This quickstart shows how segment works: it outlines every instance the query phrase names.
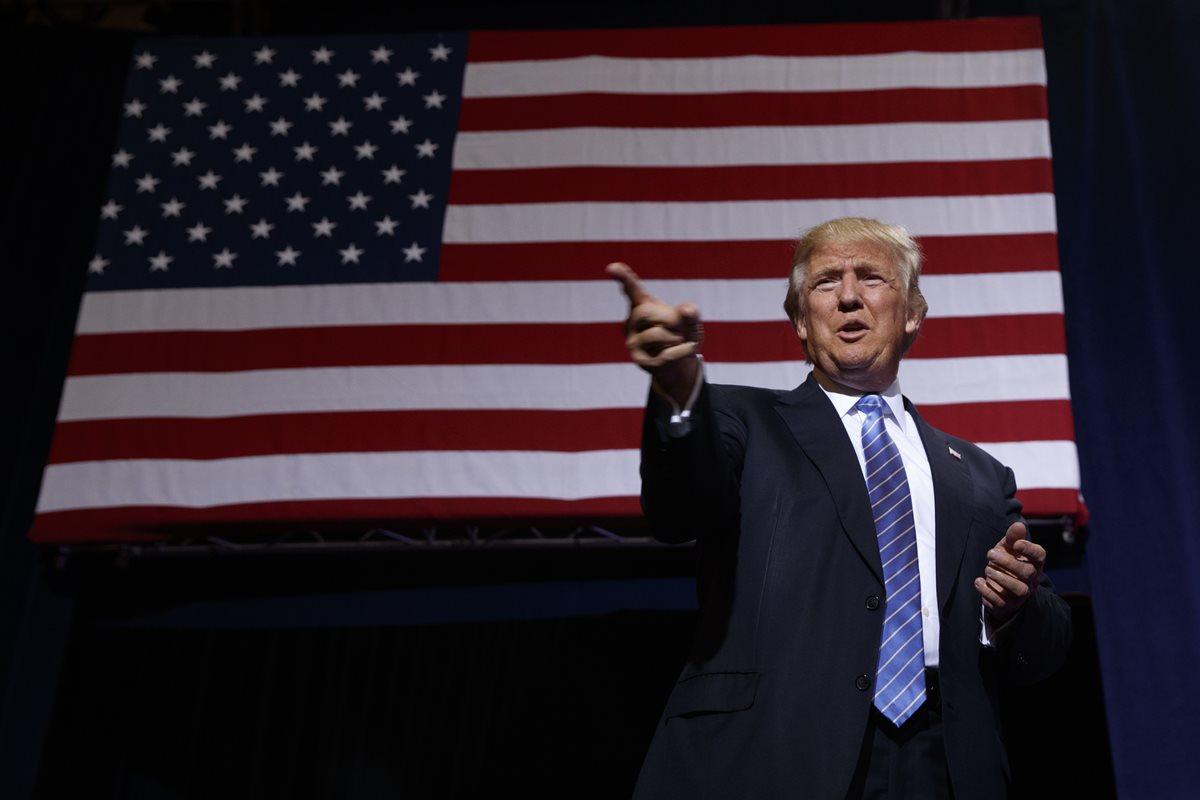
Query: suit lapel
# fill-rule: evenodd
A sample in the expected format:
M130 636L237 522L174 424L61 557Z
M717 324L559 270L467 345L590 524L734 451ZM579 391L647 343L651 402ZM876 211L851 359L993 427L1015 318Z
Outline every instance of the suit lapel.
M971 519L970 499L973 495L973 483L967 466L962 459L951 456L951 446L945 435L928 425L906 399L906 407L918 426L930 466L935 494L936 579L939 611L943 611L959 576Z
M883 580L881 561L870 504L858 459L835 410L811 375L805 383L783 396L775 407L799 445L820 472L835 503L845 534L882 584Z

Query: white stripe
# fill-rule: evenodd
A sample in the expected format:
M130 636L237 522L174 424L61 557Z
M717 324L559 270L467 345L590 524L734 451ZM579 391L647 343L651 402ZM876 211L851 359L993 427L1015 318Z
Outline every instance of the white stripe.
M836 217L861 216L902 221L915 236L948 236L1032 233L1052 233L1056 229L1054 197L1051 193L1005 195L716 202L579 202L449 206L445 217L444 238L445 243L508 243L533 242L620 241L786 240L798 231Z
M342 411L442 409L538 409L641 408L646 400L647 377L630 364L618 363L581 365L456 365L258 370L227 373L144 373L69 377L65 383L58 419L63 420L153 417L222 417L264 414ZM1066 398L1066 356L1009 356L973 359L929 359L917 370L909 360L903 384L913 398L934 397L940 403ZM714 382L789 388L801 382L810 368L803 362L761 362L753 363L708 363L707 372Z
M1080 484L1076 443L1069 441L1056 440L1052 441L1029 441L1017 443L983 443L978 446L1013 470L1018 488L1078 488Z
M1048 121L1040 119L978 122L918 122L848 125L776 126L702 128L645 128L589 127L506 131L460 132L455 139L452 161L454 170L497 170L554 167L703 167L757 165L844 164L1033 159L1051 158Z
M919 406L923 403L938 404L997 401L1002 400L1070 399L1066 355L1035 355L1031 356L1000 356L981 358L907 359L901 362L900 379L906 395Z
M390 499L424 497L526 497L571 500L593 497L637 495L638 491L638 453L632 449L573 453L507 451L471 452L346 453L238 458L209 461L163 460L130 460L50 465L45 471L37 512L142 505L200 508L227 504L299 500Z
M519 496L567 500L603 496L637 496L639 451L631 449L573 453L485 451L453 452L355 453L252 457L203 461L167 460L123 460L48 465L38 505L38 512L144 504L198 507L238 503L295 500L478 496L498 497ZM1034 443L1010 446L1009 461L1023 461L1027 455L1037 459L1047 459L1045 444L1058 444L1059 455L1045 465L1066 474L1076 470L1071 443ZM1065 481L1054 479L1049 485L1061 486ZM1036 483L1021 488L1040 488Z
M1046 84L1043 52L1038 49L1021 50L937 53L917 52L830 56L770 56L752 55L717 58L621 58L596 56L524 61L474 62L467 64L463 85L464 97L500 97L593 92L616 93L667 93L671 94L785 91L839 91L918 87L941 88Z
M627 315L627 303L617 286L597 269L598 281L367 284L93 292L84 296L76 331L81 334L174 330L238 330L355 325L431 324L564 323L610 322L615 326ZM930 318L1063 312L1061 285L1058 271L925 276L920 285L930 305ZM706 321L786 321L780 307L786 290L786 264L781 263L780 278L744 280L646 280L646 290L672 303L686 301L698 305Z

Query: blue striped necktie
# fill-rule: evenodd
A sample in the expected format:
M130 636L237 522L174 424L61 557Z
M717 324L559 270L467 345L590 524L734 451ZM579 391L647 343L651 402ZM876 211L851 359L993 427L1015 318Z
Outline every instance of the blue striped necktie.
M886 589L885 617L877 663L874 706L898 727L919 708L925 697L924 655L921 595L914 517L909 487L900 453L884 428L882 398L877 395L864 395L855 407L865 415L861 435L866 467L866 484L874 518Z

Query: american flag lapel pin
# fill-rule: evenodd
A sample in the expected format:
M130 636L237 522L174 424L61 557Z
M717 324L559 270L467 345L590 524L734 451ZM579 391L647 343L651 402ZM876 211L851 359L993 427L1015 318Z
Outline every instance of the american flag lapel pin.
M948 450L951 456L952 456L958 460L962 460L961 454L952 447L948 446Z

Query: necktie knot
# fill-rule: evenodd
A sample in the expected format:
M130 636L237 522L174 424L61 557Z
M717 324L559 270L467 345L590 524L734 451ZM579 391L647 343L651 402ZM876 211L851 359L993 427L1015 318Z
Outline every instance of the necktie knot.
M856 409L862 412L869 417L874 417L882 415L883 409L883 401L880 395L874 394L868 394L862 396L855 405Z

